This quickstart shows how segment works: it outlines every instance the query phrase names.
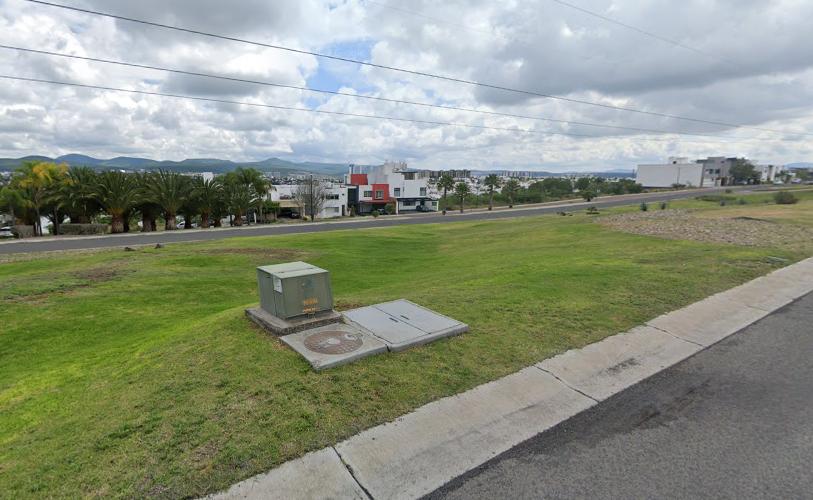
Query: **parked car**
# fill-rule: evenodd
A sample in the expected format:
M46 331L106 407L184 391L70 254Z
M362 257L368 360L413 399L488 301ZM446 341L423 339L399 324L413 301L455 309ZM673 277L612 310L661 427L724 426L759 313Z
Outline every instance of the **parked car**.
M7 226L3 227L0 227L0 238L12 238L14 237L11 226Z

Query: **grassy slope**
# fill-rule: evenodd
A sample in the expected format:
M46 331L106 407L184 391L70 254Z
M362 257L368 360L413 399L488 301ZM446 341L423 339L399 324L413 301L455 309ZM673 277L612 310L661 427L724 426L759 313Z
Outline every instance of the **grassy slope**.
M401 414L434 399L470 388L572 347L583 345L769 271L768 254L796 259L804 256L777 249L755 249L662 240L611 232L583 217L548 216L500 222L476 222L267 238L245 238L127 253L111 251L0 264L0 294L4 311L0 334L0 489L11 496L190 496L212 491ZM471 324L472 330L466 335L397 354L383 355L317 374L290 349L248 324L242 308L256 302L255 265L301 259L330 269L340 308L405 297Z

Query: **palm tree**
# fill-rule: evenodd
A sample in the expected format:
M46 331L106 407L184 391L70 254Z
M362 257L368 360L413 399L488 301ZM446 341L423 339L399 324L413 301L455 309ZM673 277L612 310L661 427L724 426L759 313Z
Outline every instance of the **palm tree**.
M464 204L466 197L471 193L469 186L464 182L459 182L455 187L455 195L458 197L460 205L460 213L464 213Z
M438 188L442 189L443 193L442 198L444 206L442 212L444 216L446 214L447 202L447 195L448 191L453 189L455 186L454 180L450 174L444 172L441 176L437 184Z
M52 187L65 177L68 169L66 165L58 165L54 163L29 161L24 163L15 173L12 180L12 186L18 190L22 197L23 206L33 211L34 219L34 229L35 235L42 235L41 214L43 208L53 194Z
M167 171L162 169L150 175L146 187L147 194L155 203L162 208L165 219L165 230L173 230L177 229L176 216L186 200L189 194L190 188L189 178L181 175L176 172Z
M138 187L139 197L138 201L134 208L140 212L142 221L141 232L152 232L157 230L156 220L161 211L161 207L155 202L150 193L149 187L152 177L152 173L137 173L135 176L135 182Z
M94 195L94 188L97 182L97 175L96 171L89 167L83 166L71 167L68 172L66 181L63 185L59 195L63 198L66 211L71 223L78 224L87 224L91 222L93 216L98 213L101 208Z
M500 178L495 174L490 174L485 178L484 183L488 187L489 198L489 202L488 209L490 212L493 208L493 199L495 191L501 184Z
M200 214L202 228L209 228L209 222L210 218L217 210L217 206L222 196L223 187L219 179L204 179L201 177L194 177L192 184L192 197L196 200L196 204Z
M223 181L225 196L228 208L234 216L233 225L238 226L243 226L243 217L248 211L255 200L255 195L254 190L251 184L245 182L247 179L236 170L225 175Z
M116 171L109 171L98 175L94 191L96 199L111 218L111 233L124 233L124 220L125 214L129 213L139 201L140 195L139 188L135 176Z
M515 196L519 193L520 186L519 182L515 179L509 179L504 186L501 192L509 199L509 208L513 207Z

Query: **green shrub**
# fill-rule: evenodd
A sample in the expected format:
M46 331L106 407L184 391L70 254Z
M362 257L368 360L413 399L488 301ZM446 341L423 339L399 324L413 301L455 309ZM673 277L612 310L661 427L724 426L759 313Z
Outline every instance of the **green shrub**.
M379 210L377 209L376 209L372 211L371 214L374 218L377 218L380 214Z
M748 202L747 200L743 198L739 198L737 201L737 204L740 205L744 205L748 204Z
M642 202L640 205L640 210L643 211L648 211L648 205L646 202Z
M662 201L660 204L660 209L662 210L666 210L668 206L668 203L666 201Z
M729 188L728 188L723 191L728 194L729 194L733 192L733 190Z
M778 204L794 204L798 202L798 198L792 193L787 191L780 191L774 194L774 201Z
M109 226L106 224L85 224L65 223L60 226L60 234L65 235L83 235L106 234L109 230Z

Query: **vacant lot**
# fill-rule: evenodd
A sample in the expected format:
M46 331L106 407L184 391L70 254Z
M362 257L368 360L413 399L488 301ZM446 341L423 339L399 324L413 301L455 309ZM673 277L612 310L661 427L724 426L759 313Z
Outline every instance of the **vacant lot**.
M672 205L680 208L663 208L653 203L649 211L625 212L602 217L598 220L605 226L630 233L673 239L752 246L779 247L805 252L813 252L813 191L795 191L795 195L800 201L796 204L782 205L774 204L772 194L763 194L741 197L726 195L676 202Z
M796 261L809 253L784 246L749 247L663 239L620 232L601 226L584 214L571 217L548 216L505 221L418 226L269 238L248 238L128 252L106 251L58 255L0 264L0 298L4 312L0 325L0 489L10 497L193 496L217 490L296 456L395 417L429 401L464 390L570 348L590 343L703 297L772 270L777 257ZM255 265L302 259L331 270L339 308L404 297L471 324L471 332L460 337L318 373L277 340L250 325L242 310L256 302Z

